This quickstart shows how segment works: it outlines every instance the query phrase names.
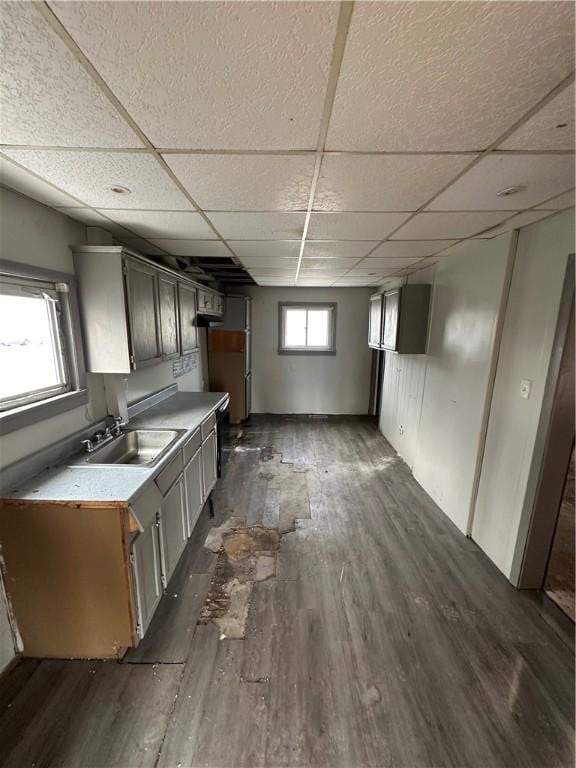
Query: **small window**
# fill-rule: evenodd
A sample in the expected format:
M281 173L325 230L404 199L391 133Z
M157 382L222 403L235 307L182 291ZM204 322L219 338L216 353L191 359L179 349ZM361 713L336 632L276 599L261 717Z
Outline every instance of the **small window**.
M303 353L320 354L335 354L336 304L313 303L307 304L296 304L280 303L279 308L279 352L287 354L299 354Z
M62 326L62 310L57 285L28 279L1 277L0 282L0 368L2 372L0 379L0 410L4 411L70 391L71 382L65 354L65 341Z

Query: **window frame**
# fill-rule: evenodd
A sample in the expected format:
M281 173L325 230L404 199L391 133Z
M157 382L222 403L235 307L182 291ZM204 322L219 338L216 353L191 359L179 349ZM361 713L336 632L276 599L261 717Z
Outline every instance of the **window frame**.
M38 391L33 395L14 398L14 406L0 411L0 435L4 435L80 406L86 404L89 398L86 386L86 376L77 295L76 279L73 274L54 271L0 259L0 275L9 282L32 281L38 283L38 287L48 284L57 294L60 306L60 315L57 323L63 363L67 373L65 385L47 389L44 396Z
M337 307L337 302L278 302L278 355L332 356L336 355ZM330 343L329 347L297 347L284 345L285 331L285 314L287 309L296 309L313 310L324 309L329 311L329 323Z

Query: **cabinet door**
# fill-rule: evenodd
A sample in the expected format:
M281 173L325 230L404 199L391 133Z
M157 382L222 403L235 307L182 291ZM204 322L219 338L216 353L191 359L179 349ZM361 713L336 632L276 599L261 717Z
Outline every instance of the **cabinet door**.
M217 476L217 447L216 432L214 429L202 444L202 468L204 495L205 500L208 497L216 482Z
M201 512L204 500L202 480L202 457L201 448L199 448L185 468L185 484L187 507L187 532L188 538L192 533L196 523Z
M198 345L196 319L196 289L183 283L179 283L179 312L181 353L186 354L197 349Z
M181 474L163 500L160 518L160 536L162 563L162 576L163 586L166 587L185 546L187 538L186 513L183 475Z
M131 550L131 558L136 596L137 610L138 634L141 639L146 631L162 595L162 588L158 530L158 525L154 522L135 538Z
M382 345L386 350L397 351L399 315L400 293L400 289L388 292L384 294L384 318L382 332Z
M157 279L157 271L136 261L128 260L126 266L128 304L130 324L132 351L132 364L134 368L152 363L162 358L159 327L159 309Z
M159 274L159 289L162 355L164 359L171 359L179 356L180 346L179 342L178 321L178 285L176 280L164 274Z
M382 302L383 298L381 294L370 297L369 307L369 337L368 342L370 346L380 348L381 338L382 314Z

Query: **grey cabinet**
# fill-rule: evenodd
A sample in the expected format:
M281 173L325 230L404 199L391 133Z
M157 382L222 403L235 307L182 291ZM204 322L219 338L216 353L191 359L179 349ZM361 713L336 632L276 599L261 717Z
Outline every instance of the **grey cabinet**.
M178 314L178 281L169 275L163 273L159 273L158 278L158 286L160 310L162 355L163 359L172 359L178 357L180 353L180 348Z
M222 328L228 330L242 330L246 331L250 330L251 324L251 301L250 297L242 296L227 295L225 311Z
M133 259L127 259L125 268L131 343L132 341L132 366L136 368L145 366L158 361L162 358L160 335L160 320L157 278L157 273L154 268Z
M197 293L196 288L185 283L179 282L178 289L180 328L180 350L183 355L195 351L198 347L198 334L196 322L197 300Z
M199 288L198 291L198 310L200 313L218 316L222 316L224 312L224 298L219 294L207 289Z
M152 522L132 542L130 555L137 613L137 633L140 639L143 637L162 596L161 565L157 522Z
M368 343L370 347L376 348L380 348L381 343L382 321L382 316L383 294L376 294L370 298L369 305L369 326Z
M202 510L204 500L202 470L202 450L200 445L186 466L184 472L186 498L187 518L187 533L188 537L191 535Z
M202 444L202 470L203 490L204 500L207 499L215 484L217 479L217 446L216 431L215 427L208 435Z
M172 575L186 544L187 538L186 505L183 474L181 474L163 499L160 515L160 534L163 586L166 587Z
M402 354L422 354L426 352L429 307L430 299L430 285L422 284L409 284L393 290L385 292L382 329L382 348Z

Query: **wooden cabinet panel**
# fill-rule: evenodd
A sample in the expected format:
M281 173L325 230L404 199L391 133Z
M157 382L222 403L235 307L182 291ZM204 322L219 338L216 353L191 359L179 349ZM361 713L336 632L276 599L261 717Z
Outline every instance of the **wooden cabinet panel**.
M202 509L204 500L202 473L202 452L200 447L196 452L187 465L184 472L187 509L187 536L191 536Z
M138 634L141 639L146 631L162 595L161 564L159 546L158 528L157 523L153 523L135 538L131 548L131 557L137 609Z
M164 498L160 516L160 534L162 565L162 575L164 587L167 585L185 546L187 539L187 529L183 474L178 479Z
M159 295L160 309L161 331L162 355L164 359L171 359L179 356L180 350L178 322L178 284L176 280L164 274L159 274Z
M151 267L137 261L128 259L126 263L126 269L129 316L133 357L133 364L135 368L158 361L162 357L159 328L159 309L157 279L157 271Z
M382 321L382 316L383 294L378 294L371 297L369 304L369 333L368 342L369 346L376 348L380 348L381 343Z
M384 349L392 351L397 351L400 299L400 289L396 289L385 293L384 298L384 321L382 327L382 345Z
M197 294L196 289L181 282L178 287L180 331L180 348L182 354L187 354L197 349L198 345L198 334L196 322L197 306Z
M217 446L216 431L214 430L209 435L202 445L202 470L204 494L204 500L208 497L216 482L217 476Z

